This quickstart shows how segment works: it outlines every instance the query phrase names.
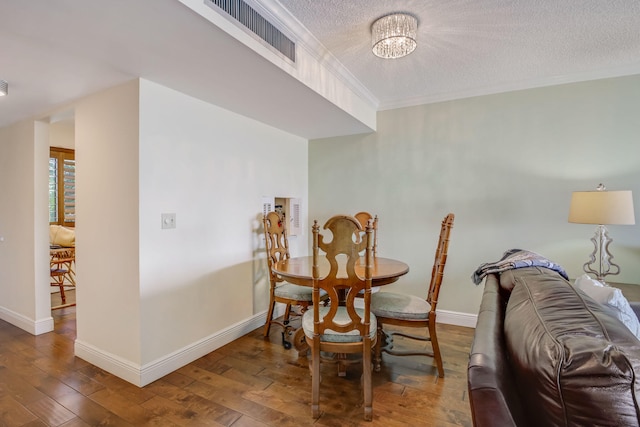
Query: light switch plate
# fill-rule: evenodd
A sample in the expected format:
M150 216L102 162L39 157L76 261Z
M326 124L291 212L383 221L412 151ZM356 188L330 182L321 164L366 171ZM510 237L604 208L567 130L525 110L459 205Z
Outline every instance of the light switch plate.
M176 214L174 213L165 213L161 214L161 228L164 229L171 229L176 228Z

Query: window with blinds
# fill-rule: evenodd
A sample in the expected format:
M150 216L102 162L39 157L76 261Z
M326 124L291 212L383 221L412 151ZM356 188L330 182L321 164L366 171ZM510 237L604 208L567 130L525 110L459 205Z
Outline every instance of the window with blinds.
M74 150L50 147L49 170L49 223L71 227L75 227L75 161Z

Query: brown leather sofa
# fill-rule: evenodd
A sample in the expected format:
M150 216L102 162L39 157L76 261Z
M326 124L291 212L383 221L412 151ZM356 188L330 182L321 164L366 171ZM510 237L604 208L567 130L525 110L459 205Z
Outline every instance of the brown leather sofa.
M525 267L487 276L468 367L468 389L473 422L476 427L529 426L640 426L640 341L608 309L575 288L555 271L539 267ZM640 319L640 304L632 304L632 308Z

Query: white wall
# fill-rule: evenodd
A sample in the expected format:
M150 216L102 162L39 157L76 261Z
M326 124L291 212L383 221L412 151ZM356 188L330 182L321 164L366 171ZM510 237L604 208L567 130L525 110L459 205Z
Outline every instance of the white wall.
M573 279L582 273L582 267L593 247L590 240L595 227L566 223L571 191L593 189L602 181L611 189L629 189L635 192L636 215L640 221L640 119L640 75L501 94L380 112L378 116L378 132L371 134L310 141L309 151L309 180L310 218L324 221L334 214L366 210L379 215L379 255L404 260L410 265L410 273L388 289L424 297L431 270L440 222L448 211L457 214L438 309L476 315L483 287L473 285L469 277L479 264L498 260L506 249L522 248L539 252L564 266ZM611 250L623 271L614 281L640 284L640 226L610 226Z
M53 321L49 310L48 231L47 165L48 159L48 132L45 124L28 120L0 129L0 318L18 326L34 334L39 334L53 329Z
M148 81L141 81L140 102L140 213L139 218L140 240L140 281L142 348L142 363L147 363L204 338L266 310L268 297L264 254L257 251L262 196L302 197L306 212L307 192L307 141ZM161 229L161 213L176 213L176 229Z
M71 149L75 148L75 120L65 120L52 123L49 126L49 138L50 146L54 147Z
M307 191L307 141L148 81L141 80L128 83L85 98L75 105L77 223L76 227L77 269L77 355L135 384L143 385L191 361L233 338L240 324L248 324L251 329L263 323L268 300L268 285L264 255L261 251L260 221L262 196L301 197L306 211ZM161 230L161 213L175 213L177 228Z
M108 353L126 365L138 366L141 359L140 330L139 231L138 225L139 199L139 100L138 81L132 81L77 101L75 108L76 212L76 260L77 336L76 347L93 349L97 353Z

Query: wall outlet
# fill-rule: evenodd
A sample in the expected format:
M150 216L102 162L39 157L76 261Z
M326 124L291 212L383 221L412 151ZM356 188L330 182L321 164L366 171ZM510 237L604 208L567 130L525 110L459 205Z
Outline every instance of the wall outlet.
M171 229L176 228L176 214L174 213L165 213L161 214L161 228L164 229Z

